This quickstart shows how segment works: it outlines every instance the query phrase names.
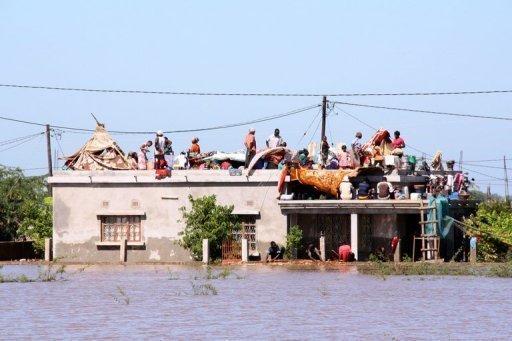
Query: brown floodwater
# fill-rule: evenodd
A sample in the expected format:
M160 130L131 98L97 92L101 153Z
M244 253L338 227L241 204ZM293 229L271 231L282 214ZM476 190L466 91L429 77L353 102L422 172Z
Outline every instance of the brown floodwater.
M204 267L150 265L110 266L95 265L83 269L79 266L66 266L65 280L56 282L16 283L0 283L0 339L75 339L126 338L157 339L370 339L384 340L401 339L510 339L512 335L512 279L451 276L389 276L384 279L360 274L355 266L316 267L269 265L258 264L228 267L213 267L212 274L217 274L224 269L234 270L226 279L204 279L207 273ZM37 277L38 267L30 265L19 266L9 265L0 270L3 275ZM218 295L201 295L201 284L211 284Z

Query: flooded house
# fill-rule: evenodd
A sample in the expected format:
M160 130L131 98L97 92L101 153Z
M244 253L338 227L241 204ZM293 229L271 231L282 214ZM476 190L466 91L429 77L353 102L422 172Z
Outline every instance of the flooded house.
M289 229L296 224L303 232L303 244L318 243L321 237L324 243L326 260L342 239L350 245L357 261L365 261L378 248L389 250L391 240L397 236L401 241L401 253L418 258L426 255L425 250L435 248L434 258L450 259L456 252L455 247L460 244L462 233L453 226L442 233L434 232L436 243L433 247L423 235L426 225L435 222L437 218L428 218L428 210L433 210L432 202L425 192L432 179L451 179L451 184L442 186L453 188L453 180L461 172L452 170L410 170L397 163L397 157L389 158L394 163L345 170L335 169L303 169L290 162L282 169L255 169L256 159L248 169L201 169L141 170L133 169L121 150L101 126L84 147L66 160L70 170L57 172L48 180L52 187L54 202L53 255L63 261L78 262L118 262L122 240L127 240L126 261L131 262L186 262L192 260L188 251L178 245L179 234L184 228L180 207L190 208L189 195L195 198L215 194L218 204L234 206L233 212L242 221L243 231L233 231L233 240L243 237L248 240L248 251L252 259L264 259L270 240L284 246ZM399 189L397 196L384 199L357 200L354 192L350 198L341 196L342 182L350 182L349 186L356 188L365 180L373 190L385 177L389 185ZM475 208L475 203L453 195L449 201L448 214L456 218L469 214ZM282 153L287 159L285 147L258 155L263 158L270 153Z

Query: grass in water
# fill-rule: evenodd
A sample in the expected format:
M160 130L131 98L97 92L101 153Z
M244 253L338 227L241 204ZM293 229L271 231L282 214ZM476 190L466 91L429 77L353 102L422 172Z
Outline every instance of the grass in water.
M392 275L407 276L442 276L446 275L451 276L476 276L499 277L512 278L512 262L504 263L482 264L474 265L466 263L430 263L426 262L404 263L395 264L391 263L372 262L367 266L362 266L358 269L360 273L376 276L384 279L388 276Z
M129 305L130 303L130 299L128 295L124 289L122 287L118 286L117 285L118 295L111 295L116 302L123 305Z
M217 295L218 293L217 289L211 284L210 283L196 284L192 282L191 283L193 290L194 295L201 295L206 296L211 294L212 295Z

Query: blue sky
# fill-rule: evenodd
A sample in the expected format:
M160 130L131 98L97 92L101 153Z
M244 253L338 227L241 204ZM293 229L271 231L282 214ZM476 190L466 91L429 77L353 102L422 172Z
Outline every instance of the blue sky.
M367 93L502 90L512 89L511 1L131 1L4 1L0 3L0 83L66 87L143 90L217 92L313 93ZM91 111L112 130L147 131L199 128L246 121L321 103L321 97L213 97L87 93L0 88L0 116L64 126L94 128ZM512 157L509 151L511 122L340 106L329 116L327 134L335 142L349 142L356 131L361 130L365 139L371 136L372 130L339 110L343 110L372 126L401 131L408 145L432 155L439 149L446 158L458 160L461 149L468 161ZM357 103L469 114L511 117L512 94L487 94L467 96L357 97L328 99ZM313 136L317 120L300 140L319 110L314 109L297 115L255 125L258 145L278 126L291 148L302 148L311 140L320 141L319 131ZM243 139L250 125L222 130L171 135L176 151L186 150L193 135L199 136L202 150L236 151L243 147ZM7 151L0 145L1 164L26 168L46 167L45 139L37 138ZM487 175L469 172L483 189L491 182L493 192L503 193L503 162L483 162L467 168ZM42 131L40 127L0 120L0 142ZM71 154L88 139L88 135L64 132L59 142L65 154ZM115 135L116 139L125 151L134 150L153 135ZM45 170L29 170L26 174L42 174ZM409 153L421 154L408 148Z

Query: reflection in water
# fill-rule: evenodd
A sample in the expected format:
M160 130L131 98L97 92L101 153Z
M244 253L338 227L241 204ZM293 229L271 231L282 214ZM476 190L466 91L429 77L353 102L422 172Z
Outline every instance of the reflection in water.
M66 338L159 338L228 339L251 338L265 339L360 338L385 339L444 339L507 338L512 335L512 327L509 322L512 305L510 298L512 279L469 277L388 277L384 279L358 274L354 266L339 266L334 268L269 265L234 266L225 280L218 274L225 268L215 268L210 274L213 279L206 280L207 272L203 267L135 265L131 266L91 266L80 272L80 266L67 267L67 281L43 283L0 283L0 324L2 339L25 338L59 339ZM2 274L37 276L37 266L6 266L1 270ZM194 292L194 286L209 284L218 294Z

